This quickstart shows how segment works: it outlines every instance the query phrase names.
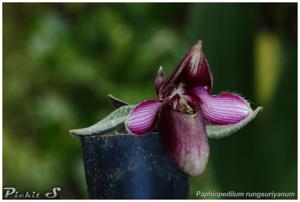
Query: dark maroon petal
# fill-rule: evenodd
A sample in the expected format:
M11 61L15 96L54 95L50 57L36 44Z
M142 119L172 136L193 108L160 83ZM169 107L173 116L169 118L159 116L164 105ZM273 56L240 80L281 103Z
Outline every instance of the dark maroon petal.
M115 97L110 94L106 96L111 100L111 101L116 108L118 108L122 106L128 105L128 103L126 103L126 102L119 99Z
M209 153L209 149L206 132L202 115L200 111L196 114L190 115L171 110L167 105L164 105L161 110L159 122L159 128L161 139L171 159L176 165L181 170L189 175L194 176L201 174L204 170L206 166L208 159Z
M155 84L155 89L157 93L158 95L159 93L159 92L162 86L165 82L164 73L163 74L163 69L161 66L158 70L156 77Z
M198 41L196 45L189 51L181 61L177 68L166 82L162 88L161 91L164 97L168 96L172 89L179 85L181 83L187 88L191 88L197 86L207 86L209 90L211 89L213 80L211 72L205 56L203 51L202 42Z
M135 135L141 135L145 134L149 132L153 129L155 122L157 112L159 109L161 105L161 101L148 99L136 105L131 111L128 116L128 118L125 123L127 130L131 133Z
M234 93L224 92L218 95L210 95L207 89L203 87L197 87L193 89L192 88L192 92L199 97L201 109L205 119L207 123L220 125L233 124L239 122L244 119L249 115L252 110L248 102L240 96Z

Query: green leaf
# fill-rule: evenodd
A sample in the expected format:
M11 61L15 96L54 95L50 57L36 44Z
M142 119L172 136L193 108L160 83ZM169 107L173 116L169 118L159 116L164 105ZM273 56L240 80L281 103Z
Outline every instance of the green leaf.
M111 100L111 101L113 105L117 108L121 107L122 106L128 105L128 103L120 99L113 96L113 95L110 94L106 96Z
M97 123L91 126L84 128L71 130L69 131L71 135L81 136L94 135L99 135L115 129L123 125L123 124L126 119L128 114L134 106L135 105L127 105L119 108L114 111L103 119Z
M225 125L208 125L206 126L207 136L210 138L222 138L230 135L236 132L245 126L255 118L263 109L262 107L258 107L258 108L249 114L247 118L242 121L238 122L240 123Z

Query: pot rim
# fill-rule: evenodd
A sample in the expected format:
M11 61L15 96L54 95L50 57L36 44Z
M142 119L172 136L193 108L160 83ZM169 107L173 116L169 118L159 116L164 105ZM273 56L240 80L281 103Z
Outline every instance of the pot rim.
M131 136L139 138L152 134L157 134L158 136L159 132L158 131L154 131L144 134L146 135L141 136L133 135L129 133L124 133L116 132L118 133L113 133L113 131L107 131L107 132L99 134L96 133L88 135L83 135L75 134L70 132L70 135L73 136L82 138L87 137L98 137L96 136L103 137L112 137L127 136Z

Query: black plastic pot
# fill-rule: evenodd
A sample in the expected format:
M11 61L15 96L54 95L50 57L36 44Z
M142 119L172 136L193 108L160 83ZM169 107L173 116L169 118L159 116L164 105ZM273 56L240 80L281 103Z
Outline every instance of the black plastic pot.
M189 177L176 168L170 160L164 150L161 144L158 133L152 133L146 136L138 137L130 135L114 135L104 136L100 135L88 136L80 136L82 146L87 185L90 198L95 199L184 199L188 198L189 188Z

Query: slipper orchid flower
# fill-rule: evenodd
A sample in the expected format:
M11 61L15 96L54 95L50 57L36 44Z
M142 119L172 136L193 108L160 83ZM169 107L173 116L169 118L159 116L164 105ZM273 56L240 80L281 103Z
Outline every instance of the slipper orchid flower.
M248 117L253 111L247 101L239 95L233 93L225 92L218 95L212 95L211 90L213 82L212 74L203 51L202 43L200 40L185 56L181 61L177 68L169 78L165 78L163 72L162 67L159 68L155 82L155 87L158 97L157 99L147 99L138 104L131 110L125 123L126 128L132 135L141 136L147 134L156 127L159 129L161 140L169 156L179 169L189 175L194 176L201 174L205 170L209 155L209 148L206 127L208 125L227 125L239 123Z

